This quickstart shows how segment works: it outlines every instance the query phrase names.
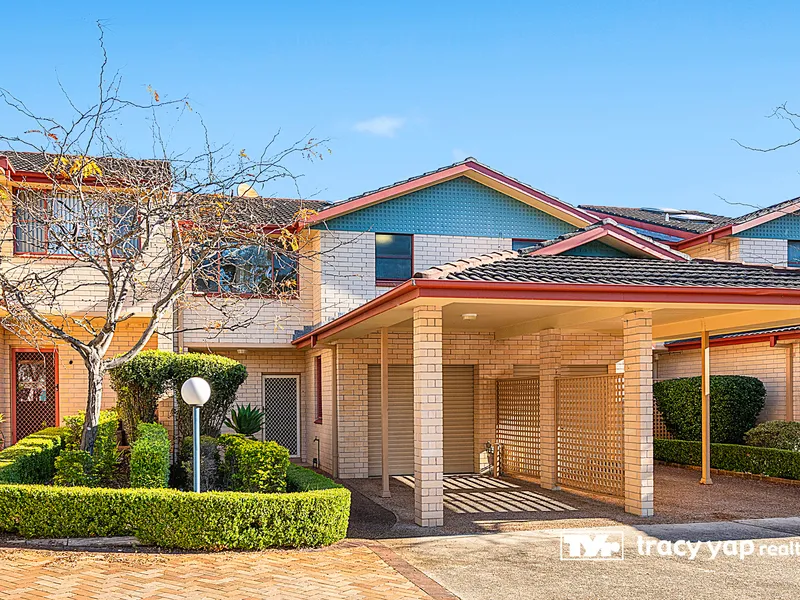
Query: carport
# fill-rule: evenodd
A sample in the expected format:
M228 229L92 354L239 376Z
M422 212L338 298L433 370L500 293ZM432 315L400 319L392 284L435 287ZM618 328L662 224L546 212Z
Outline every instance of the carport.
M338 463L341 477L364 477L379 470L387 481L393 467L389 413L393 364L411 365L413 435L393 452L409 452L412 439L415 521L422 527L443 524L446 412L444 394L445 366L459 364L473 366L474 406L472 438L462 442L472 448L474 469L480 468L485 442L507 444L509 436L527 440L527 448L503 455L504 464L533 469L542 489L577 488L624 498L625 511L642 516L653 515L653 450L652 350L654 342L690 337L785 325L800 321L800 271L709 261L524 254L500 252L430 269L370 302L296 340L300 348L325 343L336 347ZM570 366L587 364L607 366L606 374L576 375ZM704 351L704 423L708 424L708 353ZM704 427L704 483L710 483L708 426ZM538 375L514 376L517 365L538 367ZM380 466L374 455L375 431L380 431ZM380 406L380 429L376 429L377 411L369 409L370 398ZM500 402L511 394L511 408Z

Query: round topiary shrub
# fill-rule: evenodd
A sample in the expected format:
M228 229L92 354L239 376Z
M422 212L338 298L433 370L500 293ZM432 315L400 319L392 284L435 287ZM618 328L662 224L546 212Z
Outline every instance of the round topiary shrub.
M766 390L762 382L757 378L734 375L717 375L710 378L711 441L715 443L742 444L745 432L754 427L758 415L765 405ZM654 384L654 398L657 406L663 416L666 427L674 439L701 441L701 377L692 377L659 381Z
M800 422L774 421L768 421L758 425L744 434L745 445L752 446L774 448L793 451L800 452Z

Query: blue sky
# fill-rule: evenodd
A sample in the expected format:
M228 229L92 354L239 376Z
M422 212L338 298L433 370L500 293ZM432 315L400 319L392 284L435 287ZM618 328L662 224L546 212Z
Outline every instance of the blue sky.
M732 137L756 146L778 143L791 138L790 124L765 118L777 104L788 102L800 112L800 46L796 40L800 14L798 2L518 2L192 2L141 2L133 3L12 3L4 7L4 28L5 64L0 84L46 113L63 114L57 76L80 102L92 92L98 56L95 20L103 20L112 67L121 70L128 95L143 98L150 84L164 97L188 96L208 126L213 140L251 151L263 145L279 127L288 141L312 129L316 136L329 138L332 153L320 163L294 163L294 171L302 172L301 193L331 200L342 199L470 156L571 203L691 208L736 215L750 208L724 202L762 206L800 195L800 148L762 155L738 148ZM141 130L130 128L130 148L147 154ZM0 110L2 128L23 127L8 111ZM191 138L177 130L174 147L190 146ZM260 191L271 195L294 194L286 185Z

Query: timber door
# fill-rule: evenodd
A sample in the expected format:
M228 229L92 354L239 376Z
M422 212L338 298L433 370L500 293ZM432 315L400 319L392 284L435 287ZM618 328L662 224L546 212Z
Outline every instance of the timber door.
M300 453L300 423L299 419L300 397L300 375L263 375L264 436L264 441L275 441L280 445L287 448L291 457L298 457Z
M13 349L12 354L12 443L46 427L52 427L58 425L58 383L57 354L55 350L25 350Z

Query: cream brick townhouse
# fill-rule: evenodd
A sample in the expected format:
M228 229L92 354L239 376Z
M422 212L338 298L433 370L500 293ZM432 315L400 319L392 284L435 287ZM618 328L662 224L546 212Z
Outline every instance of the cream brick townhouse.
M800 199L795 198L759 209L736 218L695 211L664 208L634 208L585 205L584 209L601 218L612 218L693 257L794 268L800 267ZM794 382L800 377L800 363L797 344L800 340L800 325L791 324L785 327L746 331L711 337L711 371L715 374L738 374L759 377L768 389L766 405L759 420L800 420L800 401L796 399L797 390ZM655 376L660 379L699 375L700 341L696 338L670 342L656 350Z
M237 402L264 407L267 417L263 437L281 442L295 456L341 478L381 477L387 492L389 475L413 475L417 524L440 526L444 518L443 475L479 472L495 459L507 473L521 473L538 479L543 487L585 490L623 498L628 511L642 515L653 514L653 343L800 323L800 276L795 271L696 259L644 233L569 204L473 160L469 159L341 202L312 205L318 212L300 223L307 258L287 269L297 278L297 297L279 303L245 299L256 318L246 329L220 333L203 328L209 317L201 299L206 292L218 292L225 282L195 281L192 302L176 317L187 331L173 339L174 349L213 352L236 358L247 366L249 374ZM77 409L84 392L59 385L60 414ZM264 198L264 202L294 215L301 201ZM59 375L70 368L68 355L59 352L54 367ZM4 361L20 350L6 334ZM21 399L3 394L2 410ZM8 392L15 378L13 367L3 385Z

